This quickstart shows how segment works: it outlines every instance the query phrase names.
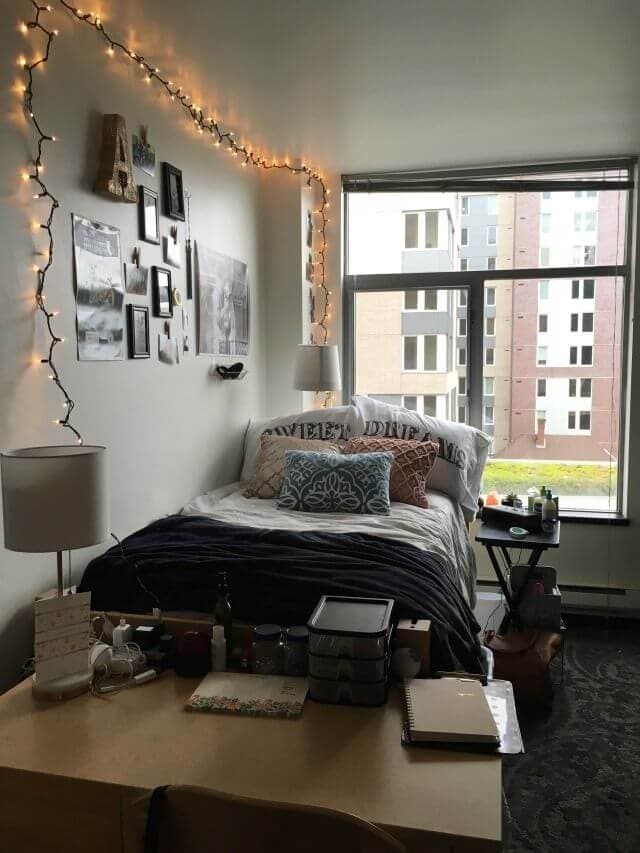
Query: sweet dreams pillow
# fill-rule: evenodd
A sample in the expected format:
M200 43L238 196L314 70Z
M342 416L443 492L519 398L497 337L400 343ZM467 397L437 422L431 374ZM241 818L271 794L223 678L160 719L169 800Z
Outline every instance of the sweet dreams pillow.
M345 442L354 435L362 434L362 427L359 415L355 405L318 409L261 421L251 421L245 434L244 459L240 480L247 481L254 475L261 447L260 440L262 435L288 436L308 440L318 440L334 442Z
M268 499L276 498L281 490L286 460L287 452L293 450L307 450L325 453L341 453L344 445L329 441L296 438L289 436L278 436L263 434L260 439L261 447L254 475L248 483L244 493L244 497L256 497Z
M421 415L413 411L381 402L368 397L357 396L352 399L362 419L360 426L365 436L436 442L439 446L438 457L429 476L429 487L448 494L462 506L466 519L471 521L477 510L477 499L479 494L482 476L490 445L490 438L479 430L466 425Z

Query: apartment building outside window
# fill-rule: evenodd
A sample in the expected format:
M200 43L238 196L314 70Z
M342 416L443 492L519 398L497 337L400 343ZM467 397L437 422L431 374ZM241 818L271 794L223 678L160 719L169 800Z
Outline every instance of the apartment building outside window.
M558 467L558 482L573 482L572 491L561 495L563 510L592 511L621 510L623 406L625 357L622 346L626 318L626 239L631 213L632 160L615 160L573 167L569 173L550 167L548 179L540 167L507 171L504 176L472 178L477 191L468 192L469 178L426 173L417 189L415 172L405 193L400 175L394 192L376 193L376 176L345 178L348 230L345 251L345 389L385 400L424 409L424 397L435 399L439 417L445 412L493 434L492 458L513 467L513 491L527 492L518 475L538 462ZM401 245L394 248L390 212L396 203ZM426 247L435 244L435 217L426 213L443 210L438 221L438 249ZM489 459L483 488L491 488L493 461ZM452 227L447 241L441 228L448 216ZM367 211L366 226L358 224L359 210ZM420 384L403 386L402 374ZM509 192L499 187L505 176L509 179ZM379 229L370 225L380 210ZM431 313L422 294L430 294ZM587 180L592 186L587 191L579 186Z

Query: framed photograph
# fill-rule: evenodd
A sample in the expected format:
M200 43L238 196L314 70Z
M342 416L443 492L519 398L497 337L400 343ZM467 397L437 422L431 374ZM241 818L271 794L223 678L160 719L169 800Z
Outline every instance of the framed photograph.
M148 267L143 266L135 263L124 263L125 275L125 288L127 293L132 295L143 296L147 296Z
M174 219L185 220L185 207L182 174L181 170L165 162L163 165L163 184L164 214Z
M149 144L147 134L147 126L141 126L139 135L132 134L132 153L133 165L139 168L147 174L153 177L155 174L155 164L156 160L154 147Z
M158 203L158 194L143 186L139 186L139 221L140 239L150 243L160 244L159 218Z
M155 266L152 266L152 284L153 306L154 316L161 317L173 317L173 298L171 278L171 272L167 269Z
M149 314L149 309L146 307L129 304L127 305L128 322L129 357L134 359L150 357Z

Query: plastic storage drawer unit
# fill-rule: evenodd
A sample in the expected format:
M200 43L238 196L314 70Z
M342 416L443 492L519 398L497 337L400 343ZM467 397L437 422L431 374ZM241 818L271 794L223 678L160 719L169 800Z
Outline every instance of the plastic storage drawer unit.
M391 599L385 599L331 596L323 596L320 600L308 622L309 638L309 654L339 658L365 659L369 660L386 658L390 646L391 614L395 602Z
M313 700L327 703L374 706L384 704L387 697L387 680L375 682L342 681L317 678L309 676L309 694Z
M331 679L339 681L376 682L384 680L388 672L388 658L370 659L354 659L325 656L309 655L309 674L313 677L321 679Z

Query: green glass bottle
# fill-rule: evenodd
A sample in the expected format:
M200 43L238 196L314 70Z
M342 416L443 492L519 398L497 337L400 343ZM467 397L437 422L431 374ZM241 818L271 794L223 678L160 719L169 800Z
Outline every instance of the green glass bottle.
M227 573L223 571L219 575L217 598L214 613L216 622L224 627L224 634L226 642L227 652L227 661L229 660L232 649L232 609L227 577Z

